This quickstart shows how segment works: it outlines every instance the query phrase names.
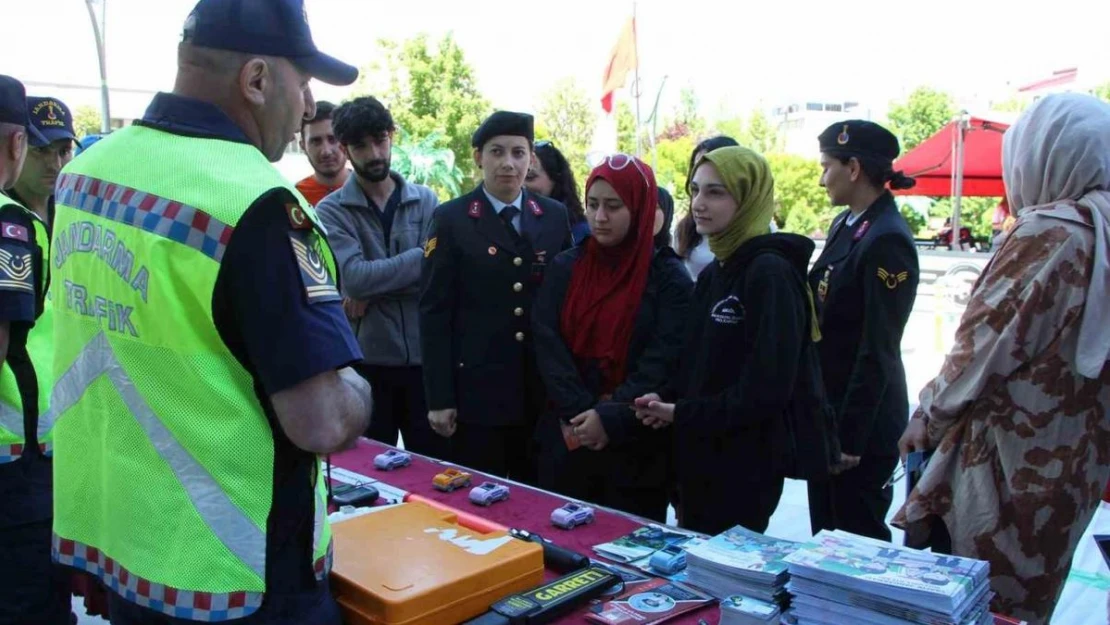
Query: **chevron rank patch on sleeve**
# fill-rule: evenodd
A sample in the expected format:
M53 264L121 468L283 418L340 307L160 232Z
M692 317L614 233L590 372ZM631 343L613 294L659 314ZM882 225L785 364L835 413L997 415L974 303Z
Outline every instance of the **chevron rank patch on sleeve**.
M0 244L0 291L16 291L34 294L33 259L31 252L22 246Z
M909 273L905 271L896 273L890 272L885 269L880 267L877 272L878 277L888 289L893 290L909 278Z
M308 302L314 304L341 300L333 278L328 271L323 259L323 251L320 237L313 231L291 230L289 236L291 245Z

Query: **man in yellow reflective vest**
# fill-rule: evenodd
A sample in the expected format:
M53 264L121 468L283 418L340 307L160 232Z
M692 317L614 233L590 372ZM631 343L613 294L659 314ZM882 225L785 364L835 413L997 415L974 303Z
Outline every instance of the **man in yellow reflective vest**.
M0 623L27 625L69 625L70 604L66 569L52 564L50 556L52 507L51 502L50 418L46 400L50 390L51 328L45 315L47 304L49 242L45 225L31 210L0 191ZM30 143L41 144L44 138L30 122L23 85L12 77L0 76L0 189L9 189L19 178Z
M245 625L288 623L338 625L341 617L327 587L331 533L326 520L326 484L318 456L348 447L368 425L370 387L348 367L363 357L342 311L334 260L311 206L273 166L315 105L308 83L312 77L338 86L353 83L358 71L316 50L301 0L201 0L186 20L174 92L157 94L141 121L110 134L67 166L58 179L51 268L55 289L54 430L56 485L53 551L56 561L96 575L108 588L112 624L230 622Z

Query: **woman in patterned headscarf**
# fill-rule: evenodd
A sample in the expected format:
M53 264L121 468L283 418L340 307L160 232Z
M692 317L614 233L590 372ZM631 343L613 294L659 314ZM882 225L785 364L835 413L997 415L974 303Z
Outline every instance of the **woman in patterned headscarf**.
M921 392L920 406L899 443L902 453L934 450L928 468L893 523L906 529L909 544L925 544L990 562L994 610L1040 624L1047 623L1062 589L1077 544L1096 508L1110 472L1110 367L1106 367L1110 339L1110 106L1087 95L1050 95L1036 104L1006 133L1003 150L1004 179L1016 222L977 284L940 375Z

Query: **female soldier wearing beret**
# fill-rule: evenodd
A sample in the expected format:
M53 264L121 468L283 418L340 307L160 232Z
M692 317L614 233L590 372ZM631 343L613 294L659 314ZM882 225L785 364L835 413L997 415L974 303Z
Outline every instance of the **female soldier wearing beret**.
M849 207L833 221L825 247L810 273L810 284L816 296L822 339L818 344L826 391L839 420L842 463L830 480L809 482L811 525L815 533L821 529L838 529L887 541L892 537L885 521L894 490L887 483L898 460L898 440L908 419L908 398L900 344L914 301L919 278L917 254L912 234L886 186L896 189L912 188L914 181L891 168L899 152L898 140L888 130L872 122L852 120L833 124L819 136L823 173L820 181L834 205Z

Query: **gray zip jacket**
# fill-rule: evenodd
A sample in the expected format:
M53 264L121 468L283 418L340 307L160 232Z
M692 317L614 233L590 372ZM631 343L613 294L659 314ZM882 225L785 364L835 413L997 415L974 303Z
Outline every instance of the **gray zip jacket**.
M344 297L369 302L365 316L351 323L362 349L365 363L383 366L416 366L422 364L418 314L419 286L423 248L438 200L434 192L426 186L407 182L396 172L389 174L401 188L400 204L395 211L388 245L384 238L384 230L377 212L370 207L353 171L344 186L325 197L315 209L327 231L327 238L336 258Z

